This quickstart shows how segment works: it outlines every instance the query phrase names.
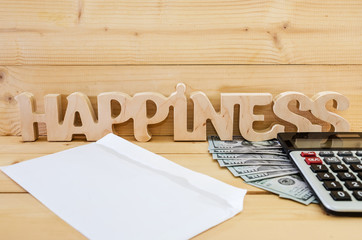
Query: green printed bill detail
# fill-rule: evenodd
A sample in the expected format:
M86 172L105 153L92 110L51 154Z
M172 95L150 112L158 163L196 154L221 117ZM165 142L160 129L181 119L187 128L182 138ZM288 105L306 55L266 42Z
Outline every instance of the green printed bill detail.
M277 149L282 149L281 146L277 140L275 139L264 141L254 142L248 141L243 138L240 136L235 136L234 135L233 140L227 141L219 140L221 139L217 136L209 136L208 138L209 146L209 150L214 149L226 149L231 148L236 149L242 149L249 150L256 149L260 150Z
M244 154L263 154L281 156L286 156L286 154L281 150L255 150L237 149L209 149L209 152L212 153L222 153L220 154L228 153L235 154L239 153Z
M232 160L237 159L258 160L278 160L282 161L282 160L286 161L290 161L290 160L285 154L281 156L279 156L271 154L243 154L235 153L237 154L221 153L213 153L212 155L213 159L224 159L224 160L228 159Z
M228 168L233 174L235 177L253 174L261 173L276 172L284 170L287 171L292 170L296 171L297 169L292 165L287 165L283 166L242 166L228 167Z
M307 185L301 178L299 175L294 174L294 175L276 177L257 181L249 182L248 184L252 185L259 188L272 192L276 194L283 198L287 198L307 205L314 202L317 202L315 197L314 197L313 193Z
M281 198L288 199L299 202L303 204L308 205L311 203L315 203L318 204L319 202L315 197L315 196L310 197L307 201L306 199L306 201L294 198L293 197L286 194L279 194L280 199Z
M272 178L282 176L290 175L299 173L300 172L296 169L293 169L289 170L283 170L268 172L255 173L239 176L246 182L248 182L260 180ZM228 169L231 171L233 170Z
M275 160L255 160L239 159L235 160L221 159L222 160L217 160L220 166L223 167L237 166L241 165L244 166L263 165L271 165L278 166L291 165L291 162L282 160L281 161Z

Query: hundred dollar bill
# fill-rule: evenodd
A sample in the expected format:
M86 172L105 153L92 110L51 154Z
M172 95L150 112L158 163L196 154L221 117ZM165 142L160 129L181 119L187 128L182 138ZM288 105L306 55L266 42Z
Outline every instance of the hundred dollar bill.
M209 152L214 154L219 153L225 153L234 154L238 153L247 154L264 154L282 156L286 156L286 155L283 151L278 149L276 150L266 150L250 149L250 150L238 148L232 148L228 149L209 149Z
M279 197L282 198L293 200L299 202L303 204L308 205L311 203L315 203L316 199L315 196L310 197L308 200L305 200L297 199L293 197L286 194L279 194Z
M221 139L217 136L209 136L208 139L209 145L209 149L231 148L246 149L250 150L253 149L281 149L281 146L277 140L275 139L264 141L253 142L245 140L245 139L240 136L234 136L232 141L227 141L219 140Z
M273 178L275 177L288 175L297 174L299 171L295 169L291 170L282 170L271 172L267 172L259 173L244 175L240 176L244 181L248 182L260 180L265 179ZM230 168L229 170L231 171Z
M290 163L290 159L286 156L287 155L281 156L266 154L229 154L215 153L213 154L212 155L213 159L221 159L225 160L230 159L232 160L235 159L257 160L278 160L283 161L281 160L289 161Z
M284 196L290 196L291 199L301 202L305 204L309 202L310 198L314 198L310 201L315 201L315 198L312 192L305 182L297 175L291 175L289 176L283 176L257 181L249 182L248 184L270 191L278 194Z
M270 165L279 166L290 165L291 163L290 161L286 161L282 160L283 161L271 160L273 161L267 160L249 160L245 159L229 160L230 159L225 160L221 159L222 160L217 160L220 166L223 167L239 166L240 165L246 166L261 165Z
M271 172L283 170L296 170L296 169L293 165L289 164L291 165L279 166L265 166L261 165L257 166L242 166L228 167L228 169L232 172L234 176L241 176L251 174L262 173L267 172Z

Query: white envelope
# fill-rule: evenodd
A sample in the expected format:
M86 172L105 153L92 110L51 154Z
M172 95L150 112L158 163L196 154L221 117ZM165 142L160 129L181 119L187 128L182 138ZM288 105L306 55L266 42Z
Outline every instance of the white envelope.
M243 209L243 200L246 190L233 187L210 177L190 170L180 166L160 156L148 151L113 134L109 134L97 142L1 168L7 175L19 184L56 214L88 238L97 239L188 239L232 217Z

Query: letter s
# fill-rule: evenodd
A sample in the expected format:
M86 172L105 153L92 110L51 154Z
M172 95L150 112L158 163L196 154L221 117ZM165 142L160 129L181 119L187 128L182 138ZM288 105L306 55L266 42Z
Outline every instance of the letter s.
M337 110L346 110L349 106L349 102L347 98L341 94L336 92L327 91L321 92L316 94L313 98L314 102L313 107L311 111L314 116L330 124L334 127L334 131L337 132L350 131L350 126L347 120L336 114L327 110L326 105L328 101L333 100L335 101Z
M313 101L308 97L302 93L289 91L290 92L285 92L280 94L275 98L274 103L273 110L276 115L280 118L286 121L291 123L297 127L297 131L302 132L317 132L322 130L322 126L312 124L308 119L304 117L294 113L289 110L288 105L290 101L297 100L299 103L299 109L302 111L307 111L313 109Z

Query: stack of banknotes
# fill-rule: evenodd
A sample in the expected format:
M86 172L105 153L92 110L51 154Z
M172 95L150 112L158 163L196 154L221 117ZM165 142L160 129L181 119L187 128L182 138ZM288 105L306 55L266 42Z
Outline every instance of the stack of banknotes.
M217 160L220 166L228 168L231 173L236 177L240 177L247 183L254 186L277 194L282 198L290 199L308 205L308 204L318 202L308 186L299 175L299 171L293 165L291 161L283 151L279 143L276 139L266 141L254 142L247 141L240 136L234 136L232 141L222 141L216 136L211 136L208 138L209 146L209 151L212 155L213 159Z

